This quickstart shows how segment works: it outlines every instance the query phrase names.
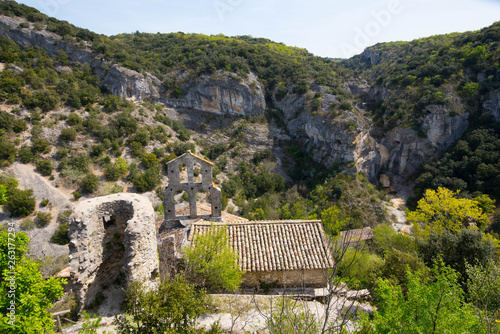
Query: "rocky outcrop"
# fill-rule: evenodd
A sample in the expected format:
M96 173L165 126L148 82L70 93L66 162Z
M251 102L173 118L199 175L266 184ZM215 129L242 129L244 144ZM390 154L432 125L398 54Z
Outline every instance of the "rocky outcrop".
M38 31L33 29L32 23L29 23L31 28L19 28L18 25L26 20L22 18L11 17L0 15L0 35L11 39L23 48L39 46L52 56L57 56L59 51L62 50L67 54L69 59L74 62L88 63L94 60L91 50L84 45L71 44L64 41L61 36L45 30Z
M274 98L274 104L283 111L286 128L290 135L300 142L314 160L330 168L338 165L349 171L366 173L372 182L377 182L377 177L380 167L381 156L379 152L378 145L365 128L362 119L353 112L345 111L340 116L332 117L330 109L331 103L340 103L335 95L326 93L324 87L311 86L311 89L323 92L321 105L317 112L312 112L304 96L295 94L289 94L279 101Z
M500 89L497 90L493 91L492 90L489 94L488 99L482 104L484 111L489 113L494 117L496 121L500 121Z
M109 90L113 95L117 95L128 99L140 101L149 100L159 100L162 88L161 81L157 78L148 73L144 75L138 72L114 64L109 70L104 70L100 66L95 69L95 73L101 78L101 84Z
M129 99L139 101L163 102L169 107L192 109L221 114L228 113L246 116L263 114L266 107L263 87L256 77L252 72L246 79L240 81L220 72L213 76L203 76L191 80L187 80L182 84L183 94L181 98L177 99L168 98L165 94L165 90L159 79L148 73L143 74L104 60L93 54L91 49L83 42L78 43L74 40L64 40L61 36L45 30L38 31L33 29L33 24L28 22L30 28L19 28L19 24L27 21L22 18L14 18L0 15L0 35L8 37L24 48L37 46L42 48L52 56L57 56L61 49L66 53L70 62L90 64L96 75L101 79L101 84L113 94Z
M155 213L151 202L146 198L136 194L122 193L85 200L78 204L70 218L70 268L71 278L79 305L83 307L92 304L96 297L106 289L116 286L124 288L134 281L148 282L153 283L156 279L159 272L159 266L156 243Z
M175 108L183 108L215 113L220 114L228 113L246 116L250 115L254 116L263 114L266 106L263 87L252 72L247 79L240 81L218 72L215 76L205 75L195 79L188 80L181 85L184 94L179 99L167 98L161 100L168 106Z
M426 108L427 114L421 121L421 128L422 132L420 136L414 129L407 127L397 127L387 132L380 142L387 152L387 157L381 169L386 174L392 178L393 183L399 184L405 181L416 172L423 163L427 163L433 160L442 153L459 138L468 127L468 112L454 117L450 116L448 111L442 106L431 105Z

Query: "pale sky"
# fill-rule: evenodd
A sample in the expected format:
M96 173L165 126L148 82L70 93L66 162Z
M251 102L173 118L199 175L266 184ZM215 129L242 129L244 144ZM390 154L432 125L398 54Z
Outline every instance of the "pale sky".
M280 0L87 0L23 0L18 2L34 7L46 14L101 34L112 35L123 33L139 32L165 33L181 31L187 33L217 34L221 33L228 36L247 35L266 38L292 46L305 48L312 53L320 56L346 58L359 53L366 47L377 43L403 40L407 41L438 34L476 30L500 20L500 0Z

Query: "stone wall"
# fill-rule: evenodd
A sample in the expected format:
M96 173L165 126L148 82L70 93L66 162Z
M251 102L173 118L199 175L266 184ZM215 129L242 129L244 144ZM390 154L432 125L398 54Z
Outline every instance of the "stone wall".
M121 193L82 201L76 207L70 219L70 269L71 277L78 304L82 307L89 306L102 291L113 286L119 286L126 288L132 281L141 281L153 284L157 279L159 268L157 251L154 209L150 201L145 197L135 194Z
M242 286L252 288L259 287L261 281L267 284L272 284L277 283L279 287L316 287L318 288L327 286L328 269L317 269L313 270L278 271L250 272L245 273L242 278Z

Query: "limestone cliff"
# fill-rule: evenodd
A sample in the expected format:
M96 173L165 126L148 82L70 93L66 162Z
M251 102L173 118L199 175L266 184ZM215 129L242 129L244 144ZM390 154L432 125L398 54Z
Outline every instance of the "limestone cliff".
M500 89L497 89L497 90L490 92L488 99L482 105L484 110L489 113L494 117L496 121L500 121Z
M188 108L220 114L228 113L241 115L243 116L263 114L266 106L263 86L251 72L245 80L239 80L231 77L227 74L217 73L213 76L205 75L192 79L187 79L181 86L183 93L179 99L164 97L160 100L168 106L176 108Z
M136 101L164 102L168 106L178 108L186 108L215 113L230 113L245 116L262 114L266 107L263 88L257 77L252 73L242 80L235 79L226 74L218 73L212 76L207 75L187 80L182 84L183 94L179 99L169 98L166 94L165 89L159 79L148 73L143 74L104 60L94 54L87 44L65 39L58 35L45 30L34 30L33 24L21 18L14 18L0 15L0 36L5 36L11 39L24 48L37 46L42 48L52 56L57 56L61 49L68 55L69 61L75 63L89 63L100 80L101 84L113 94ZM30 28L19 28L19 23L28 23Z
M468 114L450 111L465 109L454 108L450 105L427 105L418 119L412 121L416 126L409 127L405 119L395 127L384 130L373 125L367 114L366 103L387 99L400 93L387 88L382 82L370 86L365 80L352 77L341 84L343 88L351 92L356 101L350 111L335 112L341 101L326 88L318 85L311 85L309 94L299 95L292 93L292 86L284 97L277 99L274 91L271 97L275 106L283 111L283 120L289 134L301 144L314 160L330 168L338 165L346 170L366 173L372 182L377 182L380 174L384 173L384 182L387 186L388 177L393 183L400 183L412 177L422 163L430 162L456 141L468 127ZM263 114L266 109L266 90L253 72L245 78L238 77L234 74L219 71L211 75L194 76L183 71L164 74L173 78L183 91L178 98L171 98L171 92L164 87L158 78L148 73L140 73L112 63L93 53L88 43L62 37L48 31L34 29L34 25L21 18L0 16L0 35L10 38L22 47L39 46L55 57L63 50L71 63L88 63L100 79L102 85L112 93L131 100L161 102L170 107L180 109L190 109L219 114L235 114L245 116ZM489 94L482 104L484 110L500 121L500 89ZM395 55L389 52L368 48L362 55L364 63L374 65L387 61ZM448 97L452 100L460 99L451 92ZM321 95L321 100L312 97L310 93ZM29 28L20 28L19 23L28 24Z
M274 94L274 104L283 111L286 127L291 136L300 142L315 161L321 163L330 168L338 165L346 170L366 173L372 182L376 182L380 166L381 157L377 143L371 137L369 133L369 125L363 117L359 116L362 111L357 107L352 111L344 111L341 115L333 116L330 108L330 104L339 102L336 96L328 93L325 87L313 85L311 90L322 93L322 102L317 111L312 112L310 104L304 95L290 94L278 101Z

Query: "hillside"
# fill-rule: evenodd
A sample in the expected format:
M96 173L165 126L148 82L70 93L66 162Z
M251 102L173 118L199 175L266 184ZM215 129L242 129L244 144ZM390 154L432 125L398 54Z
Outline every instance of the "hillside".
M212 36L178 33L100 35L47 16L33 8L8 0L0 3L0 185L1 222L27 232L31 240L28 256L37 260L45 277L52 276L68 265L69 217L79 200L121 192L142 193L154 204L157 225L163 221L162 193L168 182L164 165L189 150L213 162L214 183L222 189L222 205L225 212L252 220L321 219L330 239L336 237L340 231L368 227L373 228L373 243L358 249L344 247L336 264L335 285L342 281L352 288L369 289L378 304L384 297L376 287L406 289L410 280L434 284L430 277L441 275L433 266L439 258L456 271L447 276L461 300L456 305L467 307L475 296L467 295L469 269L464 262L484 265L498 263L500 214L491 198L500 201L500 22L475 32L434 36L413 41L378 44L351 59L335 60L318 57L302 49L251 36ZM177 204L188 201L187 192L174 195ZM413 222L418 230L410 237L395 230L407 232ZM200 191L198 201L208 202L206 193ZM405 217L405 203L413 210Z

